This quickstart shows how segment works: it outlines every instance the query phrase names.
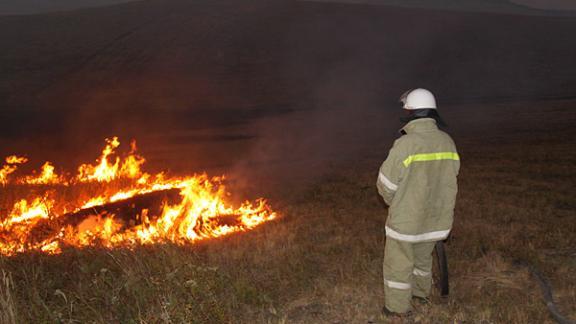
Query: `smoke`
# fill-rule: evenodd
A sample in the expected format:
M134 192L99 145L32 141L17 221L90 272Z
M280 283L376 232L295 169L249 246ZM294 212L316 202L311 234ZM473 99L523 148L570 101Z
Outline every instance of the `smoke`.
M252 183L261 176L261 185L271 178L286 184L328 173L331 169L351 165L366 156L384 158L401 125L397 120L401 113L397 98L407 89L418 87L428 88L437 95L441 113L449 125L459 123L451 120L451 116L478 118L478 122L497 118L491 115L454 113L458 106L467 103L490 103L514 100L540 100L544 98L569 96L572 90L565 85L569 57L564 50L569 38L567 21L536 17L505 15L397 9L390 7L310 3L301 4L287 31L285 75L292 82L297 112L275 120L265 120L259 128L260 140L247 158L238 163L234 174L241 174Z
M385 152L379 144L391 141L396 135L396 130L401 126L396 116L400 113L395 99L399 90L386 85L386 72L383 68L382 48L374 52L373 45L358 37L368 30L369 26L353 26L348 30L339 30L335 33L333 27L342 21L333 21L330 16L303 23L297 19L291 21L286 32L286 59L283 63L282 76L290 81L295 110L290 114L256 121L259 139L248 157L237 163L232 173L252 184L257 180L259 187L278 184L289 187L307 182L334 169L361 159L368 152L382 151L381 157L385 157Z

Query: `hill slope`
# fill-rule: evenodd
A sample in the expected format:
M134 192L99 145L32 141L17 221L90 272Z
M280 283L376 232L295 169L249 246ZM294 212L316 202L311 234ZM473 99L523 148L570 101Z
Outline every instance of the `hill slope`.
M136 1L140 0L3 0L0 4L0 15L23 15L38 14L52 12L76 10L76 9L106 6L122 3Z
M555 15L572 15L573 13L561 11L571 7L568 5L553 5L546 3L538 5L534 5L539 1L522 0L518 1L498 0L462 0L458 1L450 0L435 0L431 1L419 0L302 0L300 1L323 2L329 2L372 5L378 5L402 7L413 8L417 8L466 12L477 12L524 15L534 15L538 16Z

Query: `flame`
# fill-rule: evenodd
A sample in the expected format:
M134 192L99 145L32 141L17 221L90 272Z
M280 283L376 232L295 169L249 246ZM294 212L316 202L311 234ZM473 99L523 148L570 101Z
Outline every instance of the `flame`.
M81 165L78 169L78 174L77 179L82 182L88 182L94 180L100 182L109 182L115 178L118 170L119 158L116 158L114 165L109 163L108 158L120 144L117 137L111 139L106 139L107 144L104 149L96 167L89 164L85 164Z
M30 204L27 200L23 199L17 202L14 206L10 215L11 217L2 222L2 227L7 227L11 226L18 225L25 223L33 222L39 219L44 219L48 218L50 209L53 204L53 202L44 198L39 198L35 198Z
M116 179L121 178L136 179L145 176L140 169L145 160L144 158L136 154L136 143L132 142L132 149L130 153L123 161L118 157L115 158L113 163L109 161L110 156L115 153L115 150L120 144L118 137L114 137L111 139L106 139L107 144L97 162L98 164L95 166L88 164L84 164L79 167L76 179L81 182L90 182L94 181L101 182L110 182Z
M262 198L251 202L247 201L235 208L226 203L227 194L224 184L224 177L209 178L206 174L170 178L163 173L152 175L141 171L145 159L136 153L136 143L132 141L130 153L122 159L114 153L120 145L118 138L106 139L106 145L95 165L83 164L78 168L78 175L69 178L55 173L53 163L45 162L40 175L22 177L13 181L5 177L2 183L8 185L13 183L25 185L57 185L63 189L46 190L41 196L16 201L9 214L0 221L0 254L11 255L21 252L36 251L53 254L60 253L63 247L101 246L109 248L166 242L181 244L225 235L230 233L249 230L278 216ZM179 193L171 202L165 201L154 208L155 212L146 207L138 211L130 200L138 196L160 194L173 190ZM114 204L132 206L133 214L125 215L106 209ZM13 156L6 159L11 167L16 163L25 163L26 159Z
M6 185L9 183L8 179L8 175L9 175L17 170L17 164L22 164L27 162L27 158L23 157L19 157L15 155L13 155L5 158L6 165L4 165L0 171L0 184L2 185Z
M15 155L11 155L13 156L7 156L5 160L7 164L22 164L27 162L28 160L27 158L23 157L19 157Z
M45 162L42 168L40 175L36 176L27 176L20 180L21 183L26 184L34 185L47 184L60 184L66 181L55 173L55 167L49 162Z
M140 167L144 164L145 160L144 158L136 154L137 147L135 141L131 141L131 149L130 153L126 159L124 160L120 169L120 175L132 179L143 177L147 177L147 174L143 174Z

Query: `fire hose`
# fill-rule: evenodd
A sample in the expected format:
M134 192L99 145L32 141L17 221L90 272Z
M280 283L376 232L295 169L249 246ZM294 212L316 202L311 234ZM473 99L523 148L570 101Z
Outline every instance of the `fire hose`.
M516 260L515 264L526 268L532 275L538 283L542 292L544 300L548 310L555 321L560 324L576 324L576 322L567 318L561 314L554 300L552 292L552 288L549 282L546 278L534 265L522 260ZM435 275L436 281L436 285L439 291L441 297L447 297L449 293L449 281L446 252L444 246L444 241L437 241L435 248L435 259L437 268L437 272Z
M441 297L447 297L449 294L449 275L448 270L447 257L446 252L444 246L444 241L437 241L435 245L435 251L437 270L435 277L440 294Z
M533 265L523 260L517 260L514 264L527 268L532 275L538 283L540 287L548 310L556 322L560 324L576 324L576 322L569 319L560 313L556 304L554 300L552 292L552 288L549 282L543 274Z

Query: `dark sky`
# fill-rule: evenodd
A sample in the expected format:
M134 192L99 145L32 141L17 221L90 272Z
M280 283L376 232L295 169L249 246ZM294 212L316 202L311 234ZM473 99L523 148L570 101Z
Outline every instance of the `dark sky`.
M576 1L570 0L492 0L488 1L484 0L461 0L457 2L444 0L358 0L318 0L321 1L334 1L343 2L366 3L399 4L403 5L405 4L417 6L434 7L442 6L453 7L456 2L459 9L466 10L485 10L489 11L500 6L508 6L512 3L539 9L564 10L576 10ZM112 4L141 0L2 0L0 3L0 15L11 14L30 14L66 10L71 10L88 7L104 6Z

